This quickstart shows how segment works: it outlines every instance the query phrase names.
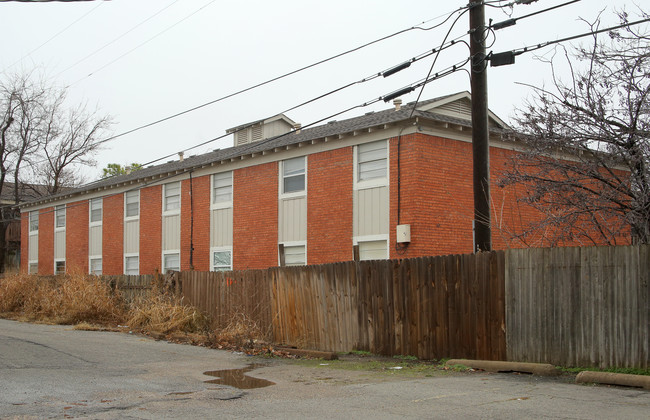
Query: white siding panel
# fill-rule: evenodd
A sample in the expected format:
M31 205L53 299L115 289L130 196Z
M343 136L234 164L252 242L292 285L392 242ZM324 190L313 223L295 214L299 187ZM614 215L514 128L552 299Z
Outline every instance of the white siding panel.
M102 226L101 225L97 226L91 226L89 229L89 255L94 256L98 255L102 255Z
M233 208L223 208L223 209L212 210L211 224L210 247L223 247L232 246L233 238Z
M389 226L389 194L388 187L379 187L366 189L356 191L354 215L354 236L362 236L384 234L388 234Z
M34 260L38 260L38 234L31 234L30 236L29 234L28 245L28 259L34 261Z
M139 253L139 220L130 220L124 222L124 254L135 254Z
M163 251L170 250L176 250L180 249L180 217L179 213L174 215L164 216L162 221L163 235Z
M55 231L54 236L54 259L65 259L66 255L65 253L66 241L65 243L66 238L66 234L65 229L61 231Z
M388 258L387 241L382 240L378 241L359 242L359 254L360 260L373 260L384 259Z
M306 241L307 211L306 197L300 197L296 198L279 200L279 242Z

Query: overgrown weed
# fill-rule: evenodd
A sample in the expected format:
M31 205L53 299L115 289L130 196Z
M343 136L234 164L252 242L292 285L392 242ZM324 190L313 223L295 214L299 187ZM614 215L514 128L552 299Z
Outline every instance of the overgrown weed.
M113 323L123 319L125 312L125 308L119 296L115 295L108 285L100 281L97 277L78 274L50 277L41 277L23 274L11 275L0 280L0 312L7 314L11 317L43 322L47 322L59 324L74 324L85 321L101 324Z

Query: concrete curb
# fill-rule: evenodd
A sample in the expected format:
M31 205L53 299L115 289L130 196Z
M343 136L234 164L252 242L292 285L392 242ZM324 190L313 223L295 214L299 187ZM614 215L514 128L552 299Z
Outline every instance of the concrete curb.
M640 375L626 374L607 372L583 371L576 376L576 383L596 383L613 385L617 385L642 388L650 390L650 376Z
M542 376L558 376L561 372L552 365L548 364L534 363L523 363L517 362L495 361L474 360L464 359L451 359L446 362L446 366L461 365L476 369L481 369L490 372L496 372L507 373L514 372L527 373Z
M275 347L276 350L288 353L294 355L302 357L316 358L320 359L329 360L338 360L338 354L334 352L330 352L311 350L297 349L293 348L281 347Z

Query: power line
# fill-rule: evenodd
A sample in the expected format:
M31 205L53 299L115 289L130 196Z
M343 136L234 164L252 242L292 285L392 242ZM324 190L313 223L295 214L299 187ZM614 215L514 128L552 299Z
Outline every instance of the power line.
M199 8L185 17L155 35L147 40L139 44L135 47L111 61L94 71L93 71L86 76L68 85L68 87L72 86L92 76L96 73L100 71L121 59L165 33L196 14L209 6L217 0L211 0L210 2Z
M447 75L448 70L457 71L470 60L466 59L440 72L435 74L433 78L429 78L430 74L424 79L387 95L382 96L370 102L366 102L363 106L367 106L373 104L382 100L387 101L391 99L385 99L385 97L392 95L396 92L405 91L410 88L409 92L425 84L428 80L432 81ZM378 73L355 82L350 83L314 98L284 110L274 115L283 114L313 102L317 100L357 84L369 81L381 76L391 68L384 72ZM179 153L188 151L208 144L226 137L244 129L244 128L232 132L224 134L176 152L142 164L142 166L146 166L167 158L175 156ZM318 123L332 118L341 114L362 106L355 106L307 125L302 126L301 129L305 129ZM435 49L410 60L416 61L429 56L435 53L439 53L441 49L437 50ZM290 132L266 140L274 140L280 137L290 134ZM257 142L252 145L257 146L265 143ZM455 42L448 45L445 49L456 44Z
M429 50L414 57L396 66L394 66L381 72L373 74L357 81L349 83L304 102L289 108L280 113L286 113L293 110L355 85L369 81L381 76L387 77L410 66L413 63L435 54L437 58L441 51L459 44L459 40L467 34L464 34L454 39L443 43L440 48ZM145 166L176 155L224 138L229 135L238 132L234 131L211 139L190 147L143 164ZM113 140L129 132L98 141L99 145ZM107 179L103 178L84 185L88 186ZM33 166L41 163L47 162L47 160L41 160L36 162L30 162ZM424 30L430 30L441 25L440 24L429 28L424 28ZM460 41L463 43L469 48L468 42ZM413 29L413 27L406 30Z
M469 45L464 41L458 42L459 39L466 35L463 35L444 44L438 49L429 50L407 60L396 66L391 67L385 70L368 76L353 82L348 83L318 96L286 109L274 115L287 113L291 111L348 88L355 85L367 82L380 77L388 77L396 73L409 67L411 63L417 62L434 54L438 54L442 51L460 44L465 44L469 49ZM142 164L143 168L147 166L162 160L175 156L179 153L185 152L208 144L236 133L244 129L245 127L216 137L176 152L172 153ZM102 182L120 174L116 174L106 178L102 178L80 186L76 188L89 187L97 183ZM455 71L460 67L461 63L448 68ZM441 73L436 73L433 80L438 77L442 77ZM45 160L33 163L34 164L45 162ZM264 143L256 142L255 146ZM342 112L358 108L354 107ZM378 98L386 101L385 97ZM99 144L108 140L101 140ZM416 89L413 86L409 91ZM465 60L462 64L466 63L469 60ZM308 126L304 126L301 128L307 128ZM406 88L401 89L406 91ZM309 125L314 125L315 123Z
M581 1L582 0L573 0L568 2L561 4L545 9L538 11L516 18L512 18L492 25L492 21L490 18L490 23L489 27L492 29L497 30L514 25L520 20L540 14L559 8Z
M456 18L447 32L443 40L441 47L444 45L451 32L458 21L469 9L467 8L461 12ZM426 82L422 87L415 102L415 104L411 111L411 116L412 116L420 99L424 89ZM434 59L428 73L426 78L428 78L431 74L439 56L440 51L439 49L438 53Z
M495 67L503 65L514 64L515 60L515 56L534 51L551 45L573 40L588 36L591 36L606 32L637 25L643 23L650 22L650 18L647 18L603 29L584 33L556 40L543 42L539 44L500 53L494 54L491 51L486 58L491 61L491 66Z
M47 40L37 47L35 48L15 62L4 69L3 72L7 70L22 61L29 56L53 40L66 31L75 24L96 10L104 4L104 2L100 2L98 5L80 17L52 36Z
M449 13L447 18L439 24L426 28L415 26L401 30L389 35L374 40L348 50L310 64L245 88L185 110L123 132L103 140L104 143L141 130L189 113L205 107L269 84L333 60L357 51L369 46L413 30L421 30L428 31L436 28L442 25L455 13L467 9L463 7ZM434 17L432 20L438 19ZM442 15L437 18L444 16Z
M419 87L445 77L458 71L468 71L463 66L468 63L470 59L467 59L447 68L431 77L415 82L410 85L411 91ZM342 110L310 123L301 127L301 129L308 128L358 108L362 108L385 100L390 94L381 96L360 104ZM175 173L162 176L148 182L143 183L123 191L102 196L102 198L110 197L130 191L138 190L149 185L165 180L180 176L193 171L195 168L188 168L178 173ZM239 148L230 155L221 159L229 159L243 154L247 151L262 145L294 133L295 132L291 131L274 137L248 144L246 148ZM198 145L193 146L184 150L187 151L227 136L233 133L228 133ZM92 185L107 180L105 178L77 187L77 189L82 188L91 189ZM177 154L172 154L143 164L143 167L172 156ZM84 203L80 203L73 205L66 204L66 209L75 207ZM57 210L53 209L39 214L46 214ZM12 207L17 207L23 204L12 205ZM413 107L418 106L414 102ZM234 132L240 131L241 129Z
M54 76L55 78L86 60L114 43L125 36L155 17L164 11L178 2L180 0L174 0L174 1L139 23L120 35L104 45L98 49L87 55L73 64L61 71Z
M394 95L398 92L408 93L430 82L441 78L458 71L463 70L462 68L470 59L466 59L437 73L432 77L428 77L385 95L370 100L358 105L351 107L315 121L301 127L301 129L308 128L320 123L331 119L345 113L358 108L362 108L382 101L386 102L392 99ZM293 133L289 132L259 142L251 143L249 148L244 150L245 151L250 149ZM188 148L183 150L183 152L191 150L227 136L232 132L219 137ZM145 164L147 165L172 156L177 155L175 153ZM239 149L236 154L242 153ZM417 101L413 106L415 108L417 105ZM409 118L413 115L411 114Z

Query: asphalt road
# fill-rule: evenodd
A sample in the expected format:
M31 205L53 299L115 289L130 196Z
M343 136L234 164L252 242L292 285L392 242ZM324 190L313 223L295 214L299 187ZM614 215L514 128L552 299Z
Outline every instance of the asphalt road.
M247 390L204 382L215 378L202 374L207 371L245 367L253 361L249 357L228 352L174 344L122 333L75 331L69 327L37 325L0 320L0 418L132 418L143 419L176 418L353 418L357 419L414 418L553 418L576 419L610 418L647 419L650 412L650 393L640 389L578 385L552 379L519 375L475 373L421 377L332 369L327 366L304 366L279 359L256 361L263 364L248 374L274 382L271 386Z

